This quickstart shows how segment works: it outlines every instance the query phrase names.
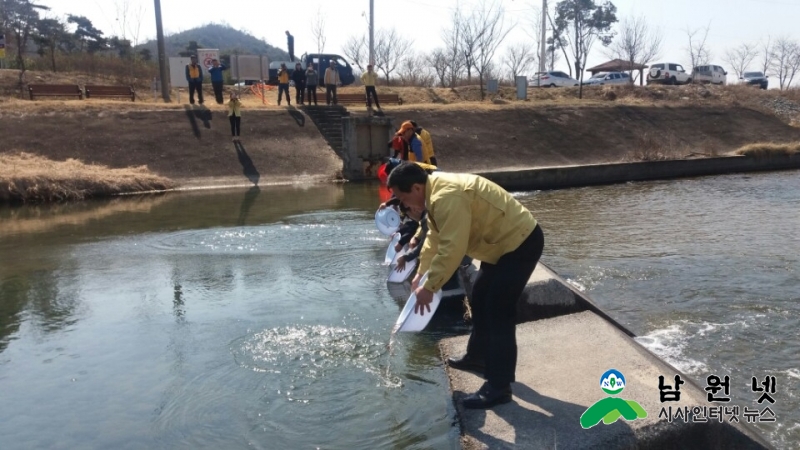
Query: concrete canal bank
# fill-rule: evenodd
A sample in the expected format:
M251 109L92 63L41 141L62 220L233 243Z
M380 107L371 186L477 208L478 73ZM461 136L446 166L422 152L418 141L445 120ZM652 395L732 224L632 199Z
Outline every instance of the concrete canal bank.
M497 183L508 190L545 190L640 181L645 181L752 172L800 169L800 154L784 155L778 154L764 157L735 156L682 160L657 161L553 167L507 171L483 172L479 174Z
M546 266L539 264L518 304L517 340L519 352L513 401L486 411L464 409L461 405L462 396L478 389L484 380L470 373L446 369L461 431L461 447L467 449L490 449L513 448L539 449L767 449L772 447L747 422L739 410L739 423L730 421L730 412L718 403L709 403L706 392L677 369L660 359L634 340L635 335L607 315L589 298L572 287ZM601 422L588 428L582 427L581 416L597 402L610 396L600 388L600 379L610 368L621 372L625 378L624 390L613 396L638 403L647 416L630 421L623 418L608 424ZM440 345L443 358L462 355L466 348L468 335L444 339ZM674 392L676 375L684 382L678 389L680 396L674 401L667 395L662 403L662 393ZM719 419L712 410L721 407L723 418ZM678 417L676 412L688 410L692 413ZM660 386L659 376L665 377Z

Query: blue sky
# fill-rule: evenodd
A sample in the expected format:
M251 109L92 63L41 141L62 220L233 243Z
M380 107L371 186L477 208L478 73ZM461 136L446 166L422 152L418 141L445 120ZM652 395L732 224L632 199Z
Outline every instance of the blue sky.
M619 18L642 14L652 26L661 28L665 36L664 46L660 60L681 63L690 71L685 29L711 26L708 41L712 54L712 62L725 66L724 56L727 49L745 42L755 43L768 37L788 36L794 39L800 39L796 23L800 13L800 0L615 0ZM338 53L349 36L367 31L369 0L161 0L164 27L167 34L177 32L210 22L225 23L264 39L271 44L285 49L286 41L284 31L289 29L295 37L296 54L312 49L311 24L318 10L326 18L327 52ZM441 44L441 30L449 25L450 16L458 0L374 0L376 28L396 28L401 35L414 41L416 51L429 52ZM50 15L61 16L71 13L86 16L107 34L119 34L120 22L117 7L128 3L130 22L140 22L140 41L155 37L153 0L39 0L52 8ZM505 7L507 24L514 27L504 44L511 44L526 40L533 5L540 8L542 0L496 0ZM592 66L608 59L601 46L595 45L587 65ZM463 9L475 9L478 0L460 0ZM505 52L505 45L498 52L498 64ZM141 20L136 20L138 10L142 11ZM549 0L551 10L556 0Z

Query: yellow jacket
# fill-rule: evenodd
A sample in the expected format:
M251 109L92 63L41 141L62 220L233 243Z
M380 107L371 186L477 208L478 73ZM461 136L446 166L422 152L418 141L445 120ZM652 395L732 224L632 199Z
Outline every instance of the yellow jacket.
M418 135L423 145L423 154L425 159L428 160L435 156L433 145L430 133L425 129L421 129Z
M421 162L428 164L432 164L431 158L435 156L433 152L433 146L430 135L427 131L423 129L421 134L415 134L416 138L421 144L422 154L423 158ZM408 160L414 162L418 163L416 155L413 150L413 145L410 141L409 144L410 148L408 154Z
M289 82L289 75L287 70L280 70L278 73L278 80L279 84L288 84Z
M464 255L492 264L497 263L501 256L514 250L527 238L537 225L537 221L530 212L505 190L485 178L472 174L432 173L426 184L426 201L429 231L421 252L418 274L430 273L424 287L436 293L449 279L457 269Z
M361 76L361 80L364 86L375 86L377 82L377 74L374 72L371 73L367 71L368 72L364 72Z
M241 101L237 99L233 99L235 100L229 100L227 106L228 104L228 116L236 116L241 117Z

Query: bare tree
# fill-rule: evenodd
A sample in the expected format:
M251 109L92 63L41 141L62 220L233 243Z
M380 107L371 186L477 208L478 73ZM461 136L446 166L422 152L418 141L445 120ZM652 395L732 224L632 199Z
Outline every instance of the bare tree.
M390 30L379 30L375 39L375 67L383 73L389 84L391 75L397 68L402 60L412 47L413 41L404 38L398 34L394 28Z
M442 36L445 46L443 53L447 63L447 71L450 87L455 87L460 79L466 66L466 59L462 50L462 42L461 35L463 18L459 6L454 10L450 29L443 30Z
M130 41L134 48L139 44L141 25L146 10L144 4L139 4L138 7L131 6L130 0L115 0L116 19L117 35L123 39Z
M323 53L325 48L326 40L326 32L325 28L326 24L320 8L319 7L314 18L312 21L312 35L317 46L317 53Z
M486 0L482 0L477 8L473 13L470 20L476 33L475 50L473 54L474 59L473 63L479 76L481 99L485 98L484 84L496 52L511 30L505 26L503 4L493 0L489 4Z
M446 87L448 84L448 80L450 73L450 62L445 50L438 48L427 56L427 63L433 70L435 74L436 80L441 87Z
M607 56L625 61L629 64L629 71L632 83L636 81L637 73L632 67L637 64L645 65L661 56L664 34L659 28L651 28L644 16L629 17L624 18L620 23L619 34L617 38L610 47Z
M400 81L403 86L407 86L430 87L434 81L434 76L431 72L430 67L425 56L414 54L410 54L402 59L400 66L398 68L398 74Z
M350 36L343 46L342 50L344 54L349 60L353 62L360 71L364 72L368 63L368 52L365 34L360 36Z
M760 63L760 67L764 75L768 74L771 68L772 64L773 43L771 37L772 36L768 36L766 42L762 43L761 50L761 54L762 58Z
M737 78L742 78L743 74L749 67L758 54L758 51L755 45L746 43L744 43L733 49L728 49L724 60L729 63L736 74Z
M775 41L772 52L772 69L774 74L778 77L780 90L788 89L791 85L795 76L800 68L800 46L797 41L785 36L784 36Z
M708 64L711 58L711 53L707 43L708 36L710 29L710 23L704 28L691 29L687 28L686 31L688 39L688 47L686 48L692 68L702 65Z
M467 81L471 84L473 69L477 70L476 63L476 53L478 45L478 41L481 37L483 31L480 26L480 19L476 19L476 16L480 17L483 14L476 14L476 10L468 17L461 16L459 23L459 49L463 57L464 65L467 72Z
M517 76L528 72L536 60L534 49L530 42L522 42L509 46L507 49L505 61L506 68L508 69L510 74L512 83L514 83Z

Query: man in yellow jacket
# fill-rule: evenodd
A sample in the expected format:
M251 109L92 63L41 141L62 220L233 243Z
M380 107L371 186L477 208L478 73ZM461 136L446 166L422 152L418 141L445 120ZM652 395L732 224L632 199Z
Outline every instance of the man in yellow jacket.
M412 282L416 297L415 314L429 312L434 292L439 291L457 269L464 255L480 260L480 270L474 283L471 301L473 325L465 356L460 359L447 359L452 368L481 373L487 380L480 389L462 400L465 408L487 408L512 401L511 383L515 381L517 351L515 331L517 303L543 251L544 237L541 228L531 213L506 191L487 179L471 174L429 173L416 164L403 161L388 177L387 185L403 204L418 215L426 210L429 232L421 253L418 271ZM420 277L427 272L429 276L423 286L419 285Z
M372 109L371 108L372 99L374 99L376 106L379 110L381 109L375 87L377 82L377 74L373 70L373 65L367 65L367 71L361 75L361 80L365 87L367 100L367 105L368 109Z

